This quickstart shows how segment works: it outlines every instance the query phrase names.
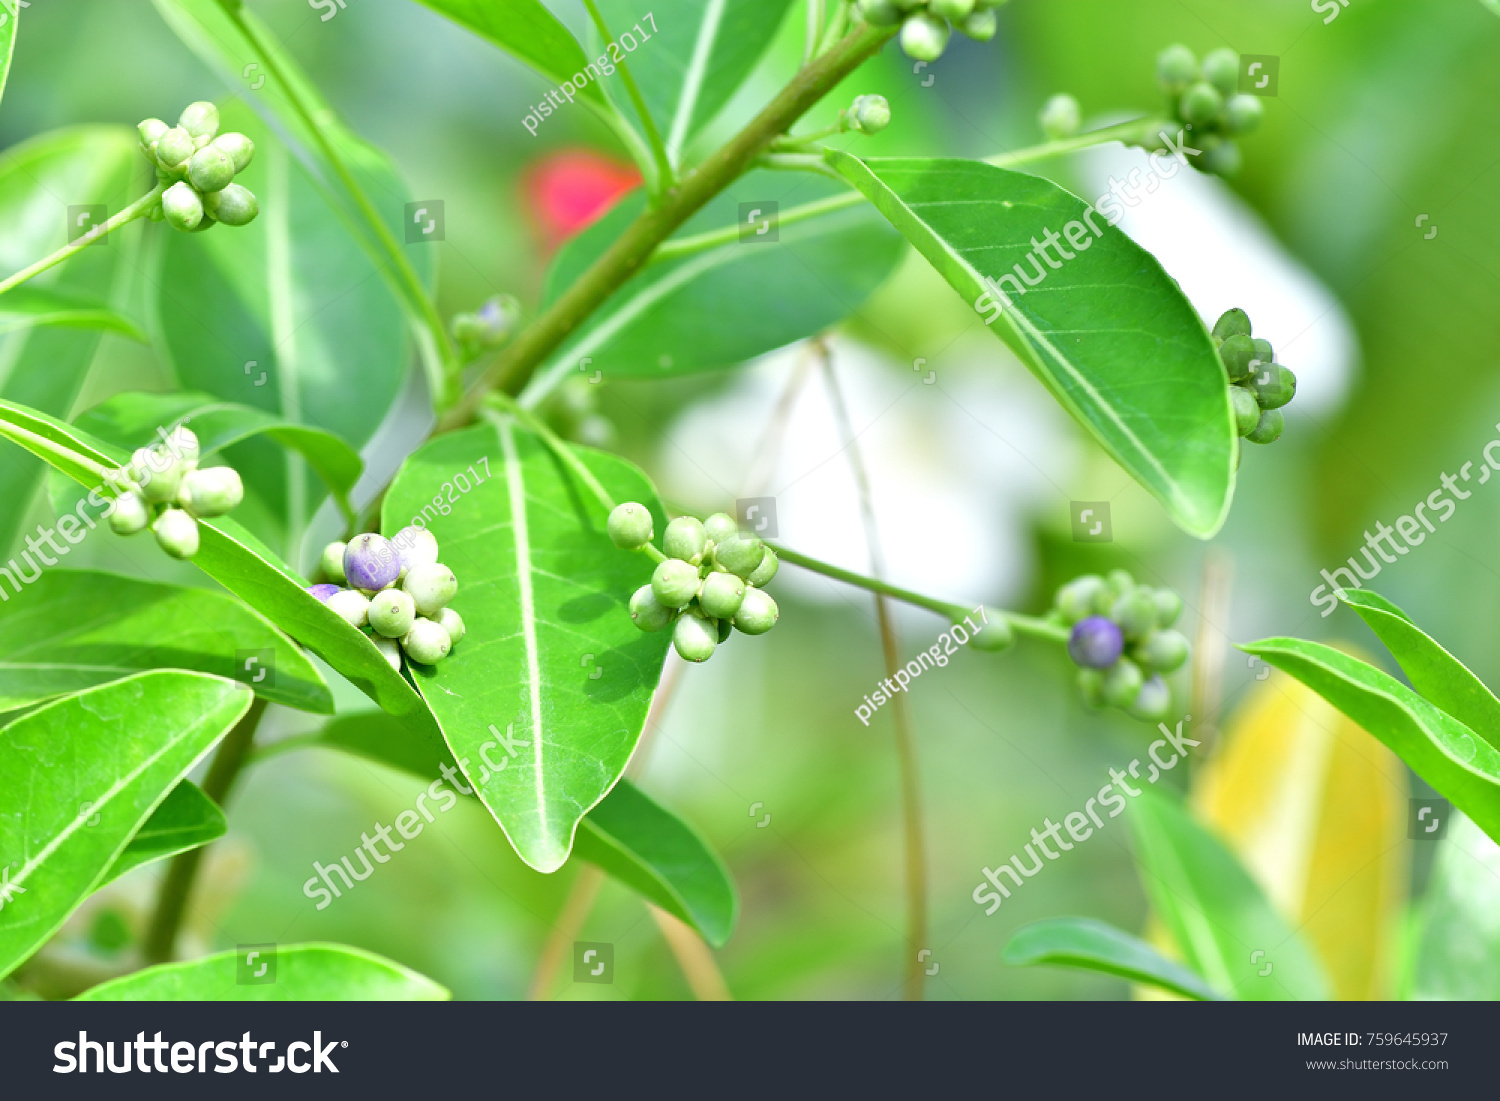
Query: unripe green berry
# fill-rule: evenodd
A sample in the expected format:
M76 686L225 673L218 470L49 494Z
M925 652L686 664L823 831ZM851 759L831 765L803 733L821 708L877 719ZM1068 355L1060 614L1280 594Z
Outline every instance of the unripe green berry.
M1221 341L1226 340L1236 335L1251 336L1252 326L1247 314L1243 309L1233 308L1222 314L1215 324L1212 331L1213 335Z
M663 629L672 622L676 615L675 610L665 606L655 598L652 585L641 586L632 596L629 605L631 619L638 628L647 632L655 632Z
M166 221L175 228L185 231L191 231L200 224L204 216L203 204L199 195L188 183L180 181L166 190L162 197L161 204Z
M1206 149L1198 161L1198 167L1202 170L1226 178L1236 175L1243 165L1243 157L1238 145L1234 141L1225 140Z
M651 512L643 505L636 502L626 502L615 507L610 514L607 523L608 534L618 548L628 550L637 550L649 543L655 534Z
M1172 630L1155 631L1141 643L1134 655L1144 666L1161 673L1171 673L1181 667L1188 657L1189 649L1188 639L1180 633Z
M150 522L150 513L145 501L141 495L133 491L128 491L116 498L109 520L111 528L115 533L122 535L132 535L144 530Z
M900 22L902 17L901 9L891 0L857 0L856 7L859 15L865 22L875 26L893 26Z
M368 612L369 626L380 635L389 638L401 638L411 630L416 618L416 606L411 596L404 591L391 589L380 592L371 600Z
M220 121L218 108L210 101L196 101L185 108L179 120L179 126L195 138L205 138L211 141L218 132Z
M1168 47L1157 56L1156 63L1158 80L1165 92L1172 95L1180 95L1199 75L1198 61L1192 50L1180 43Z
M1159 675L1154 675L1144 681L1134 701L1127 709L1133 717L1149 722L1160 722L1166 718L1170 711L1171 703L1170 689L1165 680Z
M891 122L892 114L888 101L881 95L862 95L856 97L847 114L849 125L855 131L869 135L875 134L885 129Z
M1183 120L1196 126L1202 126L1214 120L1223 108L1224 100L1220 92L1211 84L1205 81L1199 81L1188 88L1179 101L1179 113Z
M733 625L742 632L749 635L761 635L772 629L779 618L779 610L774 600L761 590L753 588L747 588L739 610L733 618Z
M673 644L679 655L687 661L699 663L709 660L717 646L718 629L717 625L698 615L689 614L679 617L673 629Z
M1107 704L1121 708L1127 708L1135 702L1145 678L1139 667L1127 658L1122 658L1106 671L1102 683L1102 695Z
M179 425L166 435L163 445L167 451L175 456L188 468L196 466L201 454L200 443L195 433L184 425Z
M233 165L235 174L242 172L252 161L255 149L254 142L246 135L236 132L230 132L217 136L211 144L229 156Z
M928 10L935 16L956 22L967 18L975 9L975 0L929 0Z
M221 466L192 471L183 479L180 497L184 505L200 518L212 518L224 515L236 508L243 501L244 491L240 477L234 469L226 466Z
M702 581L698 595L699 604L708 615L717 618L731 618L738 612L747 591L745 581L733 574L715 571Z
M203 193L220 191L233 181L235 173L232 159L229 154L209 144L194 153L187 163L188 179L196 189Z
M153 531L162 550L172 557L180 559L190 559L198 552L200 540L197 522L184 510L169 508L163 512L153 525Z
M1242 335L1234 335L1225 339L1219 349L1219 356L1231 381L1238 382L1248 377L1252 371L1251 363L1256 360L1254 343L1250 337Z
M720 645L724 644L733 634L733 625L732 620L726 618L717 620L717 643Z
M1292 371L1280 364L1271 363L1258 366L1244 385L1254 394L1262 410L1280 409L1291 402L1296 393L1296 378Z
M765 553L764 545L758 537L748 534L738 534L717 545L714 553L716 562L724 569L743 578L751 576L762 563Z
M249 224L258 216L258 202L253 192L239 184L231 183L219 191L207 193L204 197L205 210L216 220L230 226L239 227Z
M749 585L759 588L764 588L776 575L779 569L779 559L773 549L768 546L764 548L764 556L759 566L745 579Z
M1083 575L1069 582L1058 591L1055 604L1066 624L1070 626L1094 612L1096 599L1105 587L1104 579L1096 575Z
M947 21L926 12L919 12L908 17L901 26L900 41L902 48L909 57L916 61L934 62L941 58L947 47L951 33Z
M205 208L205 213L199 223L187 232L196 233L202 233L212 229L218 224L217 220L208 213Z
M1275 361L1274 348L1269 341L1256 337L1253 341L1256 359L1261 364L1269 364Z
M169 173L180 172L195 151L192 135L180 128L167 128L156 141L155 152L158 165Z
M1129 640L1143 639L1156 628L1157 612L1152 592L1143 588L1139 588L1120 597L1113 606L1110 616Z
M678 559L696 566L702 562L707 547L707 536L702 522L691 516L682 516L669 522L664 533L662 548L664 553L670 558Z
M1096 708L1101 708L1105 706L1105 701L1103 689L1104 671L1092 668L1081 668L1078 673L1076 682L1085 702L1090 706Z
M1259 127L1264 115L1264 108L1260 97L1242 94L1230 96L1225 105L1225 120L1227 128L1232 134L1249 134Z
M653 573L651 587L657 601L664 606L671 609L683 608L696 597L700 582L698 570L690 564L678 559L668 559L658 565Z
M1244 436L1255 429L1260 419L1261 407L1254 393L1242 386L1234 385L1228 388L1236 424L1237 435Z
M1041 128L1045 136L1051 140L1058 140L1071 137L1077 133L1081 125L1081 108L1076 98L1065 93L1052 96L1045 103L1038 116Z
M452 643L448 633L437 623L427 618L417 618L406 635L400 640L402 648L408 658L420 664L434 666L448 656Z
M184 466L176 458L153 449L148 452L145 468L140 475L141 492L147 501L153 503L168 503L176 499L183 480Z
M320 564L322 573L331 581L343 585L346 581L344 565L344 556L347 549L347 544L343 542L333 542L326 546L321 557Z
M1009 621L999 612L986 608L981 613L979 630L971 635L968 645L976 650L984 652L999 652L1010 648L1015 642L1014 630Z
M1169 627L1176 622L1182 612L1183 604L1182 598L1174 591L1166 589L1158 589L1153 593L1158 615L1157 622L1159 627L1164 628Z
M141 147L150 156L155 156L151 152L151 148L170 128L161 119L151 118L142 121L138 126L138 136Z
M1203 78L1225 97L1234 95L1239 83L1239 55L1231 48L1220 48L1209 52L1204 58L1202 68Z
M399 643L396 639L376 637L371 639L381 654L395 672L400 673L402 666L402 655Z
M738 525L733 516L720 512L709 516L704 522L705 531L708 539L716 545L726 541L738 533Z
M1133 591L1136 587L1136 583L1130 572L1119 567L1108 572L1105 579L1109 591L1117 598Z
M401 584L402 589L413 598L418 615L424 617L435 617L457 594L457 580L451 569L439 563L416 566L410 570Z
M344 589L329 597L326 602L327 606L352 626L358 628L367 626L370 599L356 589Z
M1263 411L1260 421L1255 430L1248 434L1246 438L1255 443L1262 444L1268 444L1273 442L1281 436L1285 428L1284 416L1280 409L1271 409Z
M994 10L977 10L957 25L959 30L970 39L981 42L986 42L994 38L998 30L998 18Z
M460 615L451 608L445 607L439 614L436 621L448 634L452 646L457 646L467 634L466 624Z

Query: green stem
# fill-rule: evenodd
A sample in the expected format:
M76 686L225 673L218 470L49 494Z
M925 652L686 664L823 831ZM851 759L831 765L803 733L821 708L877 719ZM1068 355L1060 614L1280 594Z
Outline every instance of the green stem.
M1 282L0 289L1 294L59 264L113 231L147 214L160 200L166 185L158 184L153 190L128 206L92 231Z
M621 79L640 119L656 165L657 177L653 191L657 196L668 190L675 182L675 173L664 143L629 67L622 57L616 64ZM583 0L585 7L606 45L612 44L615 40L593 0Z
M850 22L849 5L842 2L838 2L831 22L816 50L816 54L820 55L830 48L847 32Z
M174 957L177 939L206 847L197 847L174 857L160 888L155 909L142 948L143 957L151 964L168 962ZM202 791L221 807L225 804L236 780L250 756L256 731L267 705L267 700L256 696L247 712L221 742L202 785Z
M807 0L807 21L803 60L804 64L818 53L826 19L825 0ZM834 1L841 4L841 0Z
M1166 125L1162 119L1146 117L1079 134L1069 138L1057 140L988 158L984 162L997 167L1010 167L1072 152L1113 141L1140 141L1152 136L1155 130Z

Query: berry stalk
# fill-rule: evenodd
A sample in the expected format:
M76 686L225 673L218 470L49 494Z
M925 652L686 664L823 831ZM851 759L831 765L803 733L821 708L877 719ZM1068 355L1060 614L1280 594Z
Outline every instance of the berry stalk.
M153 190L125 208L91 232L72 242L45 258L0 282L0 295L26 281L66 260L105 235L146 215L159 203L165 190L165 184L159 184Z

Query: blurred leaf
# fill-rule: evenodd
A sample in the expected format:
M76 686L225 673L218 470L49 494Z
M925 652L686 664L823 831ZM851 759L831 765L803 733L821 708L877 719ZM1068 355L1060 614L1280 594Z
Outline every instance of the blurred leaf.
M1447 835L1439 844L1435 868L1420 906L1420 930L1413 961L1412 998L1491 1002L1500 999L1500 846L1463 815L1455 812L1450 817Z
M1402 918L1409 875L1406 836L1408 778L1401 760L1310 689L1283 674L1258 682L1235 712L1213 757L1193 777L1193 805L1200 819L1220 831L1281 915L1304 935L1318 955L1340 1001L1393 997L1392 949Z
M623 777L604 799L582 821L576 840L574 854L592 863L698 931L713 948L723 947L732 933L739 904L728 869L690 825L649 798Z
M1003 961L1012 966L1050 965L1096 971L1163 988L1173 993L1197 1000L1223 1000L1224 996L1214 990L1198 975L1189 969L1164 957L1148 943L1106 923L1082 917L1065 917L1037 922L1018 929L1003 951Z
M1415 772L1468 815L1492 837L1500 837L1500 752L1456 719L1431 704L1384 672L1323 644L1288 638L1272 638L1239 647L1299 679L1398 754Z
M1203 322L1159 263L1122 232L1105 224L1094 238L1083 218L1095 216L1086 203L1046 180L976 162L946 159L861 159L829 149L827 161L861 191L976 310L1000 322L997 333L1079 423L1191 534L1207 539L1223 525L1232 498L1237 447L1224 372ZM1030 242L1051 232L1054 238L1072 223L1089 244L1049 271ZM1009 264L1024 272L1030 263L1036 284L1002 308L985 283L986 277L1010 278L1009 286L1021 287Z
M631 621L626 605L631 592L649 581L652 564L643 556L618 550L605 532L606 511L589 487L538 438L509 424L488 424L439 437L408 458L384 500L382 529L391 535L422 514L460 584L453 606L465 619L469 634L438 667L412 667L414 679L436 716L454 756L524 862L542 872L553 872L567 860L579 820L604 797L622 773L643 728L669 645L667 633L642 634ZM651 484L637 468L612 456L578 447L576 457L616 500L645 502L663 531L666 520ZM458 499L453 488L469 469L493 471ZM445 489L456 505L444 516L430 503Z
M302 710L332 713L335 702L319 671L289 639L243 603L216 592L152 583L100 572L48 570L14 597L0 589L6 601L0 613L0 711L23 707L149 669L176 668L234 679L244 672L235 665L238 650L273 650L274 673L258 691L265 699Z
M45 942L98 885L129 842L171 790L250 707L252 693L235 683L199 674L163 671L141 674L55 702L0 729L0 788L16 801L13 812L0 816L0 866L5 884L0 889L0 975L7 974Z
M490 0L418 0L425 6L441 14L516 57L561 85L590 64L580 45L539 0L507 0L503 4ZM590 80L578 93L603 105L605 99L597 80Z
M613 61L622 61L630 69L675 167L694 138L733 97L772 42L793 0L655 0L651 7L652 19L648 20L636 0L597 0L598 9L617 43L629 32L640 45L632 51L606 48L595 31L590 42ZM622 112L637 116L617 78L604 87Z
M277 945L273 955L247 966L236 949L192 961L151 967L95 987L78 996L77 1001L234 1001L257 1002L311 1001L447 1001L450 992L428 978L391 961L361 949L331 944ZM240 981L241 969L249 967L248 975L267 962L275 968L275 982L251 983ZM311 1066L311 1056L304 1053L301 1060Z
M219 806L191 782L184 780L171 791L127 845L101 881L101 886L118 879L139 867L216 841L227 833L227 821Z
M142 177L138 190L147 190L136 135L125 127L77 127L43 134L4 151L0 163L0 273L11 274L67 244L69 206L99 204L114 213L138 196L132 193L132 177ZM29 328L0 338L0 399L21 403L60 418L70 416L102 338L100 329ZM116 283L134 272L139 231L131 227L113 234L27 284L38 296L53 292L97 302L110 299ZM13 546L45 475L45 467L22 456L0 465L0 551ZM0 300L8 308L11 294Z
M306 743L299 739L296 744L335 749L403 771L425 780L435 780L441 777L443 764L457 772L458 766L436 727L416 729L383 712L358 712L331 718ZM272 743L267 750L276 751L276 743Z
M19 6L8 7L0 15L0 97L3 97L13 55L19 20Z
M145 344L148 339L145 333L133 320L113 309L104 300L35 285L29 282L13 288L0 298L0 336L38 327L70 328L114 333Z
M1178 802L1147 787L1133 802L1130 818L1142 880L1153 907L1186 959L1214 989L1231 992L1240 1000L1321 1000L1328 997L1327 983L1315 958L1294 929L1276 912L1236 858L1213 833L1195 821Z
M1396 605L1370 590L1345 590L1341 597L1364 621L1393 654L1417 692L1428 701L1457 719L1494 746L1500 747L1500 702L1478 677L1423 631Z
M895 269L906 251L901 238L864 204L779 228L779 240L741 242L738 238L739 209L758 187L772 187L764 172L740 181L714 200L684 228L693 233L733 227L731 242L691 256L655 262L615 292L547 363L539 377L544 388L578 371L586 358L585 374L601 370L606 378L665 376L734 366L835 325L859 307ZM623 202L560 251L548 273L546 299L553 302L603 253L643 208L639 194ZM799 191L813 200L828 193L831 187L817 181Z

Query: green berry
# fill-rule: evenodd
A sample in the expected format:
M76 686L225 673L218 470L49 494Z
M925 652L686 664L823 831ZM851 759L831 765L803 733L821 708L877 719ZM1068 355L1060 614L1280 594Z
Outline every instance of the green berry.
M197 101L185 108L179 120L179 126L194 138L204 138L211 141L218 132L220 122L218 109L211 101Z
M631 619L639 629L648 632L655 632L664 629L676 617L676 611L660 603L655 597L652 585L641 586L632 596L629 605Z
M199 195L188 183L179 181L166 190L162 197L161 204L166 221L175 228L185 231L191 231L200 224L204 217L203 203Z
M182 480L181 502L200 518L211 518L224 515L236 508L242 502L244 494L243 485L239 475L233 468L222 466L192 471Z
M941 58L947 47L951 33L947 21L926 12L919 12L910 16L904 21L900 34L901 47L908 56L917 61L934 62Z
M1171 702L1170 689L1161 675L1154 675L1144 682L1135 700L1128 708L1129 713L1136 718L1149 722L1159 722L1165 719L1170 712Z
M888 101L881 95L861 95L856 98L848 112L847 116L850 127L860 133L871 135L884 130L891 122L892 114Z
M138 134L140 145L145 152L152 157L151 148L170 128L160 119L151 118L142 121L138 126Z
M141 495L133 491L127 491L116 498L109 520L111 528L115 533L122 535L132 535L144 530L150 524L150 513L145 501Z
M1142 642L1134 655L1143 665L1157 672L1166 673L1174 672L1183 665L1189 655L1189 643L1185 636L1174 630L1164 630L1153 633Z
M857 0L856 7L860 16L865 22L875 26L894 26L902 20L902 12L892 0Z
M328 607L355 628L362 628L367 625L370 599L356 589L344 589L330 596L326 602Z
M140 482L141 492L147 501L153 503L167 503L175 500L181 487L185 470L184 464L167 454L151 448Z
M717 620L717 642L720 646L727 641L733 635L733 622L726 618Z
M679 617L673 629L673 644L679 655L687 661L699 663L709 660L717 646L718 630L717 625L698 615L690 614Z
M161 548L171 557L181 559L191 559L198 551L200 543L198 525L191 515L180 509L170 508L163 512L153 525L153 531Z
M1225 140L1205 150L1197 165L1204 171L1226 178L1236 175L1243 165L1243 156L1236 142Z
M1127 658L1122 658L1105 672L1102 683L1102 694L1105 702L1113 707L1126 708L1135 702L1144 681L1144 676L1138 666Z
M1129 571L1118 568L1110 571L1105 578L1109 591L1117 598L1135 589L1136 583Z
M1039 122L1044 135L1051 140L1058 140L1071 137L1077 133L1081 125L1081 108L1076 98L1067 94L1057 94L1048 99L1039 113Z
M1158 79L1164 91L1172 95L1180 95L1200 75L1197 59L1193 51L1184 45L1175 44L1168 47L1159 54L1156 61Z
M419 617L413 623L410 629L400 640L402 648L409 659L423 665L435 665L448 656L452 645L451 638L441 625L429 619Z
M201 221L188 232L194 233L201 233L210 230L218 224L217 220L208 213L206 209L204 215ZM208 197L204 195L205 203Z
M1273 442L1281 436L1285 428L1284 416L1280 409L1271 409L1263 412L1258 425L1255 430L1248 434L1246 438L1257 444L1268 444Z
M650 542L654 535L654 527L651 514L645 505L635 502L626 502L613 509L607 521L608 534L618 548L628 550L638 550Z
M678 559L668 559L657 566L652 576L651 589L659 603L670 609L682 609L697 595L700 580L698 570L690 564Z
M970 39L981 42L986 42L994 38L998 30L998 18L994 10L977 10L957 25L959 30Z
M707 537L703 523L691 516L683 516L670 521L664 533L662 549L668 557L682 560L696 566L702 562L707 546Z
M720 511L708 517L704 522L705 531L708 539L716 545L724 542L736 535L739 529L736 520L731 516Z
M1258 128L1264 116L1264 108L1260 97L1240 94L1231 96L1227 101L1225 107L1226 128L1233 134L1248 134Z
M400 638L410 631L416 619L416 606L411 596L404 591L392 589L380 592L371 600L368 611L369 626L380 635L389 638Z
M1221 48L1209 52L1204 58L1202 70L1204 80L1210 84L1225 97L1234 95L1239 84L1239 55L1233 49Z
M1219 349L1219 356L1231 381L1238 382L1248 377L1252 371L1251 363L1256 360L1254 343L1248 335L1233 335L1224 340Z
M1190 86L1183 94L1179 103L1179 114L1184 121L1200 127L1213 121L1224 107L1224 100L1217 88L1205 81L1200 81Z
M1253 430L1259 422L1261 407L1254 393L1242 386L1234 385L1229 388L1230 397L1238 435L1244 436Z
M418 615L424 617L435 617L457 594L457 580L451 569L439 563L417 565L409 571L401 584L402 589L413 598Z
M166 437L163 445L169 453L173 454L189 468L196 466L201 454L200 444L196 434L184 425L177 425Z
M451 608L445 607L440 612L436 621L449 635L451 645L456 646L463 640L467 632L466 624L460 615Z
M1104 677L1103 671L1092 668L1081 668L1078 673L1076 683L1086 703L1090 706L1096 708L1102 708L1105 704L1103 687Z
M748 534L738 534L715 546L715 559L722 568L742 578L748 578L758 569L764 560L765 546L758 537Z
M258 202L253 192L240 184L230 183L221 190L204 195L205 210L216 220L235 227L247 225L258 216Z
M1138 588L1118 598L1109 616L1129 639L1143 639L1156 628L1157 610L1152 593L1144 588Z
M181 128L168 128L157 139L155 148L157 164L169 173L180 173L195 151L195 147L192 136Z
M1093 613L1096 599L1105 587L1104 579L1096 575L1083 575L1069 582L1058 591L1055 606L1062 616L1065 622L1069 626Z
M1251 322L1247 314L1243 309L1233 308L1222 314L1215 324L1212 331L1213 335L1221 341L1225 341L1234 336L1239 335L1250 337L1252 332Z
M212 147L219 149L229 156L233 165L235 174L242 172L250 163L253 158L255 149L254 142L246 135L236 132L232 132L219 135L212 141Z
M973 649L984 652L999 652L1010 648L1015 643L1015 634L1010 622L1000 613L988 608L982 610L979 630L971 635L968 643Z
M398 640L390 638L376 637L372 641L394 671L400 673L402 666L402 653Z
M1157 589L1153 595L1158 614L1157 624L1163 628L1170 627L1180 616L1183 606L1182 598L1174 591L1166 589Z
M323 575L333 582L344 584L346 580L344 565L344 556L347 549L347 544L343 542L332 542L325 548L321 557L320 564Z
M772 629L779 618L779 610L774 600L761 590L749 587L745 593L743 601L733 620L734 626L742 632L749 635L761 635Z
M1296 393L1296 378L1292 371L1280 364L1268 363L1257 367L1245 384L1258 400L1260 408L1265 410L1280 409L1291 402Z
M220 191L234 180L234 164L229 154L213 146L208 145L194 153L188 163L188 179L197 190L204 193Z
M956 22L966 19L976 8L975 0L929 0L928 11L934 16Z
M715 571L702 581L698 595L698 601L704 612L715 618L732 618L738 612L747 590L745 581L733 574Z
M776 575L779 569L779 559L773 549L768 546L764 548L764 556L759 566L745 579L749 585L759 588L764 588Z
M1269 364L1275 361L1274 348L1269 341L1256 337L1253 341L1256 360L1261 364Z

